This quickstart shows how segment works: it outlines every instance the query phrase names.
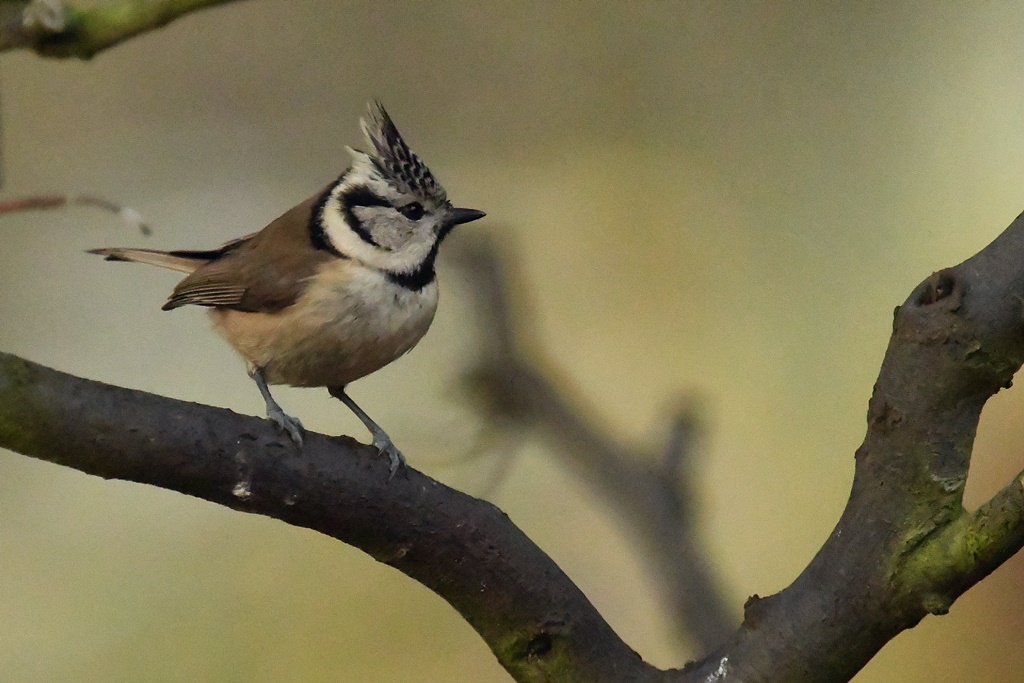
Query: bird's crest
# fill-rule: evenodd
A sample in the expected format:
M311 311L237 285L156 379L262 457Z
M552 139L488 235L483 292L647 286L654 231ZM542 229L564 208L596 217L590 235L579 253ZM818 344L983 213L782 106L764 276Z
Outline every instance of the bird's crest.
M412 194L432 204L442 205L447 203L446 192L434 177L427 166L409 148L381 103L375 100L368 107L368 114L361 119L362 130L374 151L369 155L374 164L383 175L396 184L401 191Z

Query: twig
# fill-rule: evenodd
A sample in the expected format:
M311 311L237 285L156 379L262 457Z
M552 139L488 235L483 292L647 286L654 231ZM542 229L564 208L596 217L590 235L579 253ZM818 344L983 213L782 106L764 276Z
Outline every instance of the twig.
M133 37L161 27L180 17L198 10L232 2L236 0L114 0L86 9L81 9L60 0L15 0L0 3L0 51L26 48L48 57L73 57L88 59L100 52Z
M6 214L34 210L42 210L60 208L70 205L88 206L98 208L116 214L131 230L137 230L145 236L152 234L151 229L138 211L130 207L121 205L109 200L91 195L38 195L7 200L0 200L0 216Z

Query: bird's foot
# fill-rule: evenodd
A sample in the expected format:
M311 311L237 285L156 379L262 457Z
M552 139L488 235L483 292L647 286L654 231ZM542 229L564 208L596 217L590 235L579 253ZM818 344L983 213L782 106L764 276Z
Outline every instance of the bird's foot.
M373 445L378 451L380 455L387 455L389 459L389 474L388 481L391 481L399 470L405 468L406 464L405 458L401 452L393 443L388 435L382 431L376 431L373 435Z
M286 433L297 446L301 447L303 444L303 439L305 430L299 419L290 416L285 413L278 407L268 407L267 417L270 421L274 422L281 431Z

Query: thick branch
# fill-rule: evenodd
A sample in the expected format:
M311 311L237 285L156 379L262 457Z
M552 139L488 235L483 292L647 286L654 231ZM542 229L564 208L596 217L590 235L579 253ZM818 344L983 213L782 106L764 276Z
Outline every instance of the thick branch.
M615 635L582 593L561 570L493 505L452 490L414 470L388 483L386 463L375 458L375 451L348 438L309 434L300 453L265 420L76 378L6 354L0 354L0 447L104 477L148 483L209 500L239 510L266 515L321 532L351 544L424 584L452 604L483 637L500 661L518 681L651 681L660 676Z
M90 58L99 52L133 37L161 27L180 17L198 10L235 1L231 0L126 0L112 1L87 9L79 9L60 0L9 0L0 4L0 51L28 48L43 56Z
M969 515L961 505L977 425L985 401L1008 385L1024 359L1024 219L1022 215L987 248L956 267L937 272L920 285L895 313L893 332L869 406L867 435L856 456L856 471L850 502L827 542L794 584L775 596L747 601L744 625L729 644L695 668L709 676L725 657L733 680L754 681L824 682L849 680L886 642L930 613L944 614L955 599L1024 545L1024 495L1018 478L979 511Z

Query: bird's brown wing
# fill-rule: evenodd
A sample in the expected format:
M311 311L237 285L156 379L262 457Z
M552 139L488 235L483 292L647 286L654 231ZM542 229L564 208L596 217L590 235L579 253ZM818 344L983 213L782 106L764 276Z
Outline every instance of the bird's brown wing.
M310 238L309 221L320 194L318 193L281 216L259 232L229 243L220 249L209 252L181 252L192 254L202 254L211 259L181 281L163 307L167 310L186 305L220 307L252 312L276 312L294 303L304 290L307 280L315 274L322 264L337 257L327 251L315 248Z

